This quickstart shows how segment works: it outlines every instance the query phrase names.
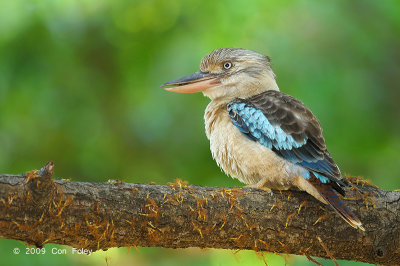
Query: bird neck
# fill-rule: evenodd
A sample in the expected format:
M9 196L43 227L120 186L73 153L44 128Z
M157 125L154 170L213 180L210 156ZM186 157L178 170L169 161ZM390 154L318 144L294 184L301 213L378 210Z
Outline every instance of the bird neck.
M248 88L246 88L245 93L239 97L235 97L244 99L257 95L266 91L272 90L276 91L280 91L278 86L275 81L272 83L268 83L252 84L252 86L248 86Z
M267 72L263 74L260 78L254 80L247 86L246 90L244 90L247 95L246 96L241 98L246 98L251 96L256 95L268 90L272 90L279 91L279 87L278 86L275 78L275 74L271 71L272 72Z
M227 107L226 107L228 102L222 99L214 99L207 105L204 116L206 133L206 134L209 140L210 136L218 119L221 118L219 117L225 113L226 113Z
M215 97L209 93L205 95L210 97L211 101L208 105L205 111L204 117L207 137L210 138L211 133L216 123L224 114L227 115L227 104L235 99L240 98L246 99L252 96L257 95L268 90L272 90L279 91L279 88L274 77L269 76L269 78L265 78L252 82L246 84L245 88L239 86L241 84L237 84L235 89L235 85L231 85L235 93L231 93L223 95L219 95ZM226 91L229 91L229 88L226 88ZM219 90L224 89L220 87Z

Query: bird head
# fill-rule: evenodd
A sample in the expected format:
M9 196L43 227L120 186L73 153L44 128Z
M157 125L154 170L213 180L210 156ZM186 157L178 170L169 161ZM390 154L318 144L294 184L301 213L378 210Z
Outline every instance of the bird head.
M250 50L235 48L221 48L213 51L202 59L200 65L200 70L192 74L164 83L161 87L169 87L165 90L181 93L188 93L201 92L212 100L216 99L229 101L235 98L245 98L262 92L268 90L279 90L275 80L275 75L271 68L269 57L260 54Z

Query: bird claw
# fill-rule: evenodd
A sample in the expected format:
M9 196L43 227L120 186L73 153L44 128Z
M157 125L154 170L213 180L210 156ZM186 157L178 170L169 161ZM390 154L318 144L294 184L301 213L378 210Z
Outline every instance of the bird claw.
M271 198L273 195L273 191L269 188L264 186L257 183L255 184L251 184L244 186L247 188L254 188L263 190L270 194Z

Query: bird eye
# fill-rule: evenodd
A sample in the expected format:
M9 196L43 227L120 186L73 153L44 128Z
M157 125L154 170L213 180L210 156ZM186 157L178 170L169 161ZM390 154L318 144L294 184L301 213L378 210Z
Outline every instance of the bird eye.
M223 66L224 66L225 69L230 69L232 67L232 63L230 62L225 62Z

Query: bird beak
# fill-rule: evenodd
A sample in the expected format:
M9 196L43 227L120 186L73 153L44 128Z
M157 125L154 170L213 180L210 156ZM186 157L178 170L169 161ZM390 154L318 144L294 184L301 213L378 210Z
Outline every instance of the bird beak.
M192 74L183 77L178 79L172 80L161 85L161 87L174 86L170 88L164 88L168 91L182 93L190 93L201 92L220 84L218 76L214 74L206 73L199 71Z

